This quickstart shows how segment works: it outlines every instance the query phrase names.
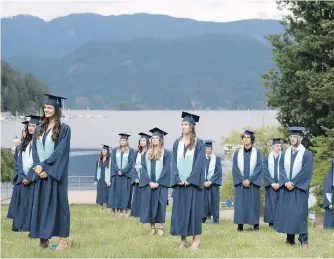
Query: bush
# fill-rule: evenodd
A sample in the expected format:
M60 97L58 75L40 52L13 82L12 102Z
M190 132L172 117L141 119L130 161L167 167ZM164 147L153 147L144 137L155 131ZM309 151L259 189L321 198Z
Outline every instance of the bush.
M11 182L13 177L14 158L14 154L9 150L4 148L1 148L1 181L2 183L7 182Z

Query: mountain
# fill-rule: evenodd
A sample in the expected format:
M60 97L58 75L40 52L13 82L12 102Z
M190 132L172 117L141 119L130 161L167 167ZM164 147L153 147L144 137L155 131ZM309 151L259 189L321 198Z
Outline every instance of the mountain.
M8 62L23 73L31 72L38 78L48 85L50 92L61 93L69 97L72 108L83 108L87 105L92 108L136 109L261 109L265 107L263 87L260 80L260 74L275 66L271 60L271 48L252 37L235 34L205 34L184 38L170 39L140 38L124 41L96 41L86 43L60 58L42 58L32 54L15 57L7 58Z
M282 25L276 20L262 20L256 19L228 22L202 22L190 19L176 18L164 15L138 14L131 15L105 16L89 14L74 14L52 20L48 22L36 17L25 15L21 15L10 18L1 18L2 40L2 56L5 58L19 55L32 54L38 55L42 57L58 57L64 55L88 42L107 41L123 41L132 40L138 38L176 39L185 38L206 34L234 34L246 36L256 39L266 44L268 43L263 37L269 34L274 34L281 33L283 29Z

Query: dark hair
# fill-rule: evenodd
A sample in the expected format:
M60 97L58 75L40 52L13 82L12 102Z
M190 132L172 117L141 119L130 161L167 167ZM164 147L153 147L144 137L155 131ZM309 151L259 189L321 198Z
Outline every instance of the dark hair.
M55 108L55 115L54 113L55 121L55 125L52 130L52 134L51 138L54 142L59 137L61 124L62 111L61 110L59 107L54 106ZM41 120L42 120L41 126L37 135L38 137L42 136L45 131L46 133L49 123L49 118L45 117L45 114L44 114Z
M252 145L255 141L255 135L251 134L253 135L249 135L250 136ZM242 134L241 135L241 139L245 138L244 137L244 135L248 135L248 134L244 134L246 133Z
M138 144L138 152L141 153L142 153L143 149L143 148L140 144L140 140L142 139L139 139ZM149 139L148 138L144 138L146 139L146 147L148 150L149 146Z
M25 131L26 135L24 139L23 137L22 144L22 150L25 151L26 149L26 148L31 141L33 136L33 134L30 134L28 128L28 124L26 128L25 127Z
M110 158L110 151L111 150L107 149L106 162L106 167L109 168L110 164L109 166ZM103 160L102 149L101 151L99 161L99 166L100 168L103 162Z

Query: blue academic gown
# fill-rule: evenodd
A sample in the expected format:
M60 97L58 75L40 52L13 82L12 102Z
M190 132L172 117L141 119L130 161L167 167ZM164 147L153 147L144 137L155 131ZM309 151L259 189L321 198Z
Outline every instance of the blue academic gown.
M329 208L330 205L334 206L334 160L334 158L331 164L331 167L324 183L324 189L323 206L325 210L324 221L324 228L326 229L330 229L334 228L334 208L330 209ZM326 196L326 193L330 193L332 194L331 203Z
M117 149L113 149L111 156L112 165L111 172L112 181L111 182L111 188L109 188L108 199L108 208L119 209L125 210L126 209L130 209L131 207L132 183L133 179L134 155L134 150L130 148L128 158L128 163L125 168L120 170L117 165L116 160L116 155ZM120 171L124 174L121 176L117 175L118 171ZM123 152L120 157L123 158Z
M273 224L274 222L279 196L279 189L275 190L272 188L271 184L278 183L278 176L279 156L275 158L274 159L274 177L273 179L271 175L268 168L268 155L266 155L263 160L263 172L264 178L265 196L264 217L264 222Z
M143 169L141 174L139 186L142 190L142 205L140 217L140 223L165 223L166 213L166 209L168 198L168 188L177 184L177 180L176 175L171 165L171 153L164 148L163 163L163 168L160 176L157 180L156 171L156 160L151 160L147 162L151 164L151 169L148 173L147 167L147 163L146 159L143 159ZM158 183L159 187L155 189L151 189L149 185L150 182Z
M18 167L17 162L18 164L18 159L20 151L20 148L21 144L17 146L16 145L14 155L13 174L13 185L14 183L11 199L8 210L7 217L7 218L12 219L13 219L16 213L15 208L16 207L15 205L17 198L17 193L18 185L16 184L18 179Z
M312 176L313 166L313 156L311 151L306 149L302 159L302 167L299 173L294 178L290 180L296 187L290 192L285 186L285 183L289 182L284 167L284 158L286 150L282 155L280 162L280 167L279 186L280 184L279 200L275 217L274 228L277 232L289 234L306 234L308 231L308 209L309 187ZM296 156L292 156L290 170L292 169Z
M108 189L107 185L105 181L105 174L106 164L109 160L109 158L101 164L101 173L99 181L97 178L97 169L99 162L100 161L97 161L96 166L96 170L94 182L95 180L97 183L97 187L96 204L103 204L103 203L107 204L108 202ZM110 164L109 166L111 166ZM111 182L111 179L110 180Z
M40 125L36 127L32 147L34 166L40 165L48 175L48 177L43 179L38 176L31 169L30 171L34 176L35 181L34 185L34 200L32 212L31 228L30 237L33 238L49 239L53 237L61 237L65 238L69 236L70 226L70 213L68 197L68 171L71 135L71 128L66 124L62 122L58 138L55 142L53 153L45 161L40 161L37 151L36 140Z
M197 138L194 155L193 169L186 181L191 184L187 186L174 185L172 195L173 200L171 222L171 229L170 231L171 235L180 236L189 236L200 235L202 232L202 221L204 205L204 197L203 192L204 184L205 162L205 146L203 141ZM177 183L181 181L177 167L177 152L179 143L179 139L174 142L173 149L172 165L175 171Z
M204 217L202 218L210 218L212 215L214 224L219 222L219 214L220 198L220 194L219 190L221 185L222 185L222 170L221 161L220 157L216 157L216 159L215 170L213 175L209 180L207 176L210 163L211 159L205 159L206 168L205 175L205 181L209 181L208 180L212 182L211 186L207 188L205 186L204 189Z
M242 175L239 169L238 164L238 150L234 153L233 160L232 171L233 179L233 183L235 187L234 212L234 224L245 224L254 225L259 224L260 214L260 189L262 177L262 159L261 154L259 150L257 150L257 161L252 175L250 177L250 157L251 151L248 152L249 156L244 151L244 175ZM248 179L250 182L250 186L245 188L241 182Z
M133 178L132 182L133 188L133 198L132 203L130 216L135 217L140 217L142 202L142 188L139 188L139 183L135 183L135 180L138 179L139 181L142 169L139 169L140 173L140 175L139 176L135 167L133 170ZM141 164L142 164L146 154L145 152L142 156L141 154ZM137 156L138 152L135 152L134 161L136 161Z
M30 229L31 218L33 203L33 199L34 189L32 184L25 185L21 182L25 179L32 182L32 174L25 174L23 168L23 148L21 143L21 151L18 158L17 162L17 166L18 174L16 182L17 189L15 197L15 209L14 207L15 214L13 218L12 231L29 231ZM30 145L26 147L26 152L32 152Z

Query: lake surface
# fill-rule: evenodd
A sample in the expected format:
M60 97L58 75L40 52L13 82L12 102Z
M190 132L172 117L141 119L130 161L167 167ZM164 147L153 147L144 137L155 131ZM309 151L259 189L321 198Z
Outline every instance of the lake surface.
M130 138L130 146L136 149L138 144L138 132L148 132L151 128L158 127L169 133L165 138L165 147L170 150L174 142L181 134L181 111L94 111L74 110L66 113L70 117L65 121L71 128L71 144L70 175L93 175L95 170L95 162L99 153L100 144L106 144L114 147L118 144L119 138L118 133L122 132L126 130L132 135ZM257 128L264 126L279 125L276 119L277 111L267 110L262 110L258 111L189 111L200 116L200 120L196 127L196 132L199 138L204 139L211 139L215 141L214 148L216 153L223 154L223 146L221 142L221 137L229 136L233 130L238 130L242 133L242 128L246 126ZM13 147L13 138L18 135L23 125L14 121L1 121L1 146L10 148Z

